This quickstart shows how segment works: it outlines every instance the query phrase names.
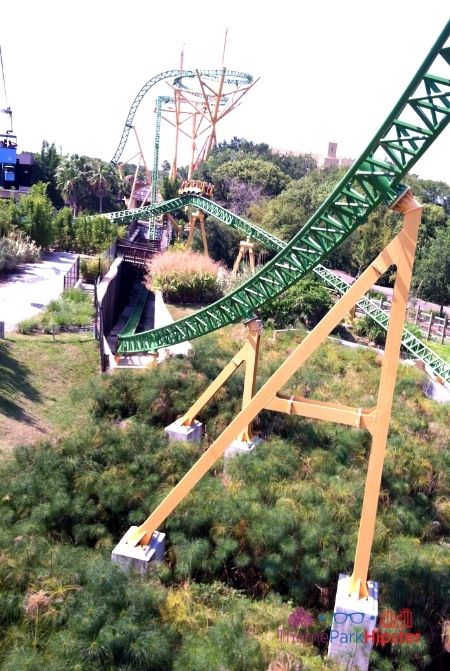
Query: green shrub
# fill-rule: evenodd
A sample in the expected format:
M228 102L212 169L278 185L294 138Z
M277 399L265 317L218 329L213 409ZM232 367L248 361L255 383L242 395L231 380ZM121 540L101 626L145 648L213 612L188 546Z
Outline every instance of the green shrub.
M36 331L40 330L41 323L41 319L39 315L32 317L23 320L18 323L18 331L22 334L28 335Z
M258 309L258 313L262 319L271 322L275 328L285 328L302 324L309 328L313 328L328 311L332 305L332 300L329 291L317 281L312 279L306 279L299 282L269 303Z
M53 327L65 328L75 326L79 327L89 325L92 320L92 306L89 296L80 290L72 289L63 293L60 298L50 302L42 316L41 322L45 331L52 330Z
M167 300L191 303L208 303L216 299L221 293L218 279L222 266L206 256L189 250L187 251L168 251L163 254L155 256L149 264L146 279L147 287L152 290L158 290L162 292Z
M87 254L101 252L107 249L114 240L116 238L123 233L123 228L119 228L107 217L99 215L93 216L86 216L82 215L77 218L74 223L74 246L76 251Z
M80 265L80 271L85 283L94 283L99 275L103 276L108 272L110 265L109 260L104 257L100 256L99 257L82 259Z
M418 324L406 323L405 326L405 330L407 331L419 339L423 339L424 335Z
M366 336L378 346L383 346L385 343L387 333L385 329L370 317L367 315L362 318L357 320L356 319L353 327L356 334L360 336Z
M21 321L18 326L19 332L23 334L30 334L36 331L43 331L50 334L55 329L64 329L72 327L82 327L91 324L93 315L92 302L89 295L79 289L70 289L62 293L61 297L50 302L43 313Z

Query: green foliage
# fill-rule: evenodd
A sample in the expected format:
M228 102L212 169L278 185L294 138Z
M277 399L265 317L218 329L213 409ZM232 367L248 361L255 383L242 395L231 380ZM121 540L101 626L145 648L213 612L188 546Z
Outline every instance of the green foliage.
M74 250L83 254L98 253L106 250L121 232L115 224L107 217L99 216L86 216L82 215L75 219L74 226Z
M289 152L281 154L271 149L267 143L255 143L242 138L234 137L232 140L219 143L217 147L213 148L208 157L207 161L202 164L197 172L198 177L207 181L213 181L215 171L226 162L238 160L244 158L261 159L273 163L276 167L280 168L283 173L292 179L299 179L318 166L315 160L310 154L303 154L295 155Z
M11 232L14 227L18 225L18 211L14 200L11 198L9 199L0 199L0 236L4 236Z
M148 267L147 282L148 288L153 291L160 290L169 301L176 301L191 303L209 303L220 295L220 288L218 282L218 276L222 266L205 255L187 250L182 252L170 251L155 257L151 260Z
M276 328L284 328L301 324L309 328L313 328L328 311L332 304L331 296L328 290L315 279L305 279L300 281L273 301L268 303L258 310L259 314L263 321L267 320Z
M56 184L56 174L61 158L56 148L55 143L50 143L44 140L41 147L41 152L34 154L35 162L32 169L32 177L33 183L40 182L47 183L47 193L54 207L61 208L64 204L60 194L57 189Z
M334 169L321 170L323 171L314 170L308 173L304 178L290 183L288 187L277 197L268 202L261 221L263 227L274 232L283 239L288 240L295 235L323 201L329 195L344 172Z
M55 247L61 250L66 250L68 251L74 248L74 240L75 236L73 219L71 210L67 207L62 207L55 215L53 222L53 240Z
M52 223L53 215L53 207L49 198L46 193L47 189L47 185L41 182L32 185L29 193L20 199L17 206L18 210L18 215L20 228L38 245L45 248L50 246L53 241L53 227Z
M442 306L450 304L450 220L444 228L439 228L436 232L435 237L429 241L427 246L423 250L422 255L415 267L414 281L419 297L438 303L441 307L442 313Z
M44 332L51 332L55 328L63 330L72 327L80 327L89 325L92 321L93 313L92 305L90 296L79 289L70 289L63 292L60 298L50 302L44 311L39 315L30 319L23 320L19 325L19 332L25 334L29 334L39 330L44 330Z
M386 330L368 315L366 315L359 319L355 320L353 328L356 334L360 336L365 336L377 345L382 346L385 344L386 338Z
M116 209L116 202L123 194L124 185L116 168L110 164L94 158L72 154L61 159L55 171L55 179L58 190L76 217L83 210L96 210L96 200L98 199L98 207L101 213L103 206L103 201L107 200L108 210Z
M78 289L71 289L64 292L59 299L51 301L42 315L42 323L44 330L48 330L55 326L62 328L67 328L73 326L85 326L91 324L93 313L91 299L89 295Z
M268 161L258 158L244 157L223 164L215 170L213 177L214 183L219 185L228 179L235 179L240 182L249 183L261 186L265 194L272 196L279 194L287 185L290 180L278 167Z
M161 193L163 201L172 199L178 197L178 192L180 185L180 180L176 179L172 181L167 174L164 174L161 186Z
M417 324L411 323L406 323L405 326L405 330L412 334L413 335L420 340L423 339L424 335L421 329Z
M255 422L255 429L267 438L258 448L227 463L226 475L220 459L164 523L168 542L166 563L143 580L116 570L110 563L110 550L130 525L140 523L203 452L196 444L168 443L162 428L186 410L243 342L236 326L201 339L191 360L171 360L139 374L129 371L103 377L81 392L92 419L52 445L47 442L31 447L22 447L0 465L0 588L2 597L0 659L3 668L82 668L88 671L117 668L170 670L185 668L265 671L272 660L290 655L302 668L322 671L325 663L317 650L305 644L288 647L275 636L296 604L317 614L332 611L333 591L339 572L351 570L371 437L365 431L264 411ZM380 580L382 607L413 608L415 628L425 634L419 650L390 650L377 661L377 668L425 668L430 656L440 654L440 617L446 616L450 586L445 540L450 526L448 495L450 485L449 430L446 411L421 395L421 375L410 367L401 367L396 392L372 560L374 578ZM370 407L375 401L379 371L373 352L353 351L327 344L293 377L285 392L308 394L318 399L335 398L350 405ZM239 370L200 414L208 430L206 444L224 428L240 407L243 377ZM263 383L302 336L284 335L274 342L264 337L257 386ZM31 604L40 603L39 616Z
M214 261L221 262L229 268L232 268L238 254L240 242L242 235L224 224L214 221L209 218L205 223L205 227L209 254ZM203 250L203 245L198 231L195 232L192 250L202 252Z
M38 246L20 231L18 232L10 232L7 236L0 238L0 272L9 272L13 270L20 264L27 263L31 263L39 261L42 252Z
M82 258L80 264L80 271L84 282L93 284L100 275L103 276L108 272L110 265L110 261L106 258L102 256L99 256L94 258Z
M39 331L41 328L41 321L40 316L34 316L36 317L31 317L23 320L19 322L17 326L19 333L26 335L30 335L32 333Z

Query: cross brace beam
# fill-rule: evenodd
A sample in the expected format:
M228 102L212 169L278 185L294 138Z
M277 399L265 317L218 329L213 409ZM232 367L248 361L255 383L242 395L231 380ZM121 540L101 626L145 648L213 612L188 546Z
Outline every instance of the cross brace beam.
M368 596L367 577L375 524L381 480L402 336L422 208L408 190L392 207L405 215L402 229L316 326L278 368L256 394L245 393L242 410L178 483L128 541L133 544L147 544L154 532L222 455L230 443L245 431L259 412L264 409L279 410L366 428L372 435L372 440L353 572L350 580L349 591L356 599ZM376 409L364 410L292 397L285 397L278 393L292 376L316 350L354 305L393 264L397 265L390 320L381 372Z

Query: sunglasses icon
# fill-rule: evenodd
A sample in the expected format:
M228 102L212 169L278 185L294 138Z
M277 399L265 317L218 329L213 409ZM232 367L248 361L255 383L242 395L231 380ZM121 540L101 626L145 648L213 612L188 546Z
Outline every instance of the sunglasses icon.
M333 621L337 624L341 624L345 623L349 618L353 624L361 624L364 620L364 613L353 613L337 612L333 614Z

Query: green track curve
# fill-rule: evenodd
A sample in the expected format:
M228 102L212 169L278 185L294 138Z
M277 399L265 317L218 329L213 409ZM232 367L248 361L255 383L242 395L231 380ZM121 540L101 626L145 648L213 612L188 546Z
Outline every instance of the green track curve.
M157 208L159 212L163 207L165 212L172 211L188 204L194 204L205 212L209 213L223 223L246 234L250 239L259 241L268 249L278 252L285 249L286 243L272 234L223 208L216 204L200 196L187 195L160 204ZM435 374L441 377L450 385L450 365L437 355L419 339L405 329L402 338L402 346L417 359L421 360ZM313 269L314 273L332 289L343 295L351 285L323 265L317 264ZM359 307L383 328L387 330L389 322L389 314L383 310L373 301L365 295L358 303ZM119 336L127 335L124 329Z
M200 311L165 327L120 338L118 351L124 354L151 351L201 336L224 326L252 316L257 308L272 299L311 271L353 232L381 202L391 203L397 198L402 178L428 149L450 121L450 20L405 92L367 148L321 206L296 235L263 269L235 291ZM139 215L137 210L111 217L124 220ZM178 201L182 207L186 202L186 197L166 202L165 207L172 207ZM445 68L445 77L431 73L432 67ZM144 214L143 210L156 214L156 208L142 208L140 214ZM157 206L159 212L168 211L161 206Z

